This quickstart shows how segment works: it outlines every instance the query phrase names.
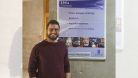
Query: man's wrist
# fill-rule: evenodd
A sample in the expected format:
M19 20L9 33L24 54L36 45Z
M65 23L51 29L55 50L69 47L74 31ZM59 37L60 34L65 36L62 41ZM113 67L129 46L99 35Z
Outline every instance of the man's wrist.
M68 73L70 72L66 73L66 78L70 78L70 73Z

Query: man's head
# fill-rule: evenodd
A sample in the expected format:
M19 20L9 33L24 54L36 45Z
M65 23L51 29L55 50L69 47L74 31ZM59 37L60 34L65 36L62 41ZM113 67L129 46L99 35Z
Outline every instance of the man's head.
M59 35L59 32L60 28L59 24L56 20L52 20L48 22L50 23L47 24L46 30L48 30L46 32L49 39L54 41L55 40L56 40Z

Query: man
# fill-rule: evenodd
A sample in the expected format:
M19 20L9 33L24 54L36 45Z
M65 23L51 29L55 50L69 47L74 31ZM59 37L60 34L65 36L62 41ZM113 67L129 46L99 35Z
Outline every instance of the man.
M68 50L65 44L57 41L57 37L59 36L59 32L60 28L59 24L56 20L52 20L47 24L46 31L47 29L46 33L48 37L48 39L47 40L43 40L43 41L35 45L33 49L32 50L29 61L29 66L28 70L30 78L69 78L70 72L70 67L68 59ZM38 68L38 73L36 73L36 71Z

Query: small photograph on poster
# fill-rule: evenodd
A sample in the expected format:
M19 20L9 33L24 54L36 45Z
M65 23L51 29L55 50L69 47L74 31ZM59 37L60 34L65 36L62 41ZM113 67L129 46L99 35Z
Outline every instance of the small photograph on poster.
M81 42L84 48L85 47L89 47L89 37L81 37Z
M100 38L86 37L81 37L80 40L81 38L81 42L84 48L85 47L98 48L104 48L104 38Z
M80 44L80 37L60 37L59 36L58 41L63 43L68 47L81 47Z
M122 18L118 17L116 17L116 32L122 32Z
M58 40L58 42L60 42L64 43L63 39L65 38L63 37L59 37Z
M64 37L65 45L68 47L72 47L72 41L71 37Z
M72 43L73 45L72 41L73 37L59 37L58 40L58 42L62 42L63 43L68 47L73 47Z
M72 46L75 47L80 47L80 38L78 37L72 37Z
M97 40L98 48L104 48L105 44L104 45L105 41L104 43L104 38L98 38Z
M72 44L72 38L70 37L60 37L59 36L58 41L63 43L68 47L73 47Z

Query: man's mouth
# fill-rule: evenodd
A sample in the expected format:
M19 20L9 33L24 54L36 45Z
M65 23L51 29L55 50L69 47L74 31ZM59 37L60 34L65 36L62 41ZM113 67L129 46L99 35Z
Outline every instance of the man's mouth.
M57 35L55 34L50 34L53 35Z

